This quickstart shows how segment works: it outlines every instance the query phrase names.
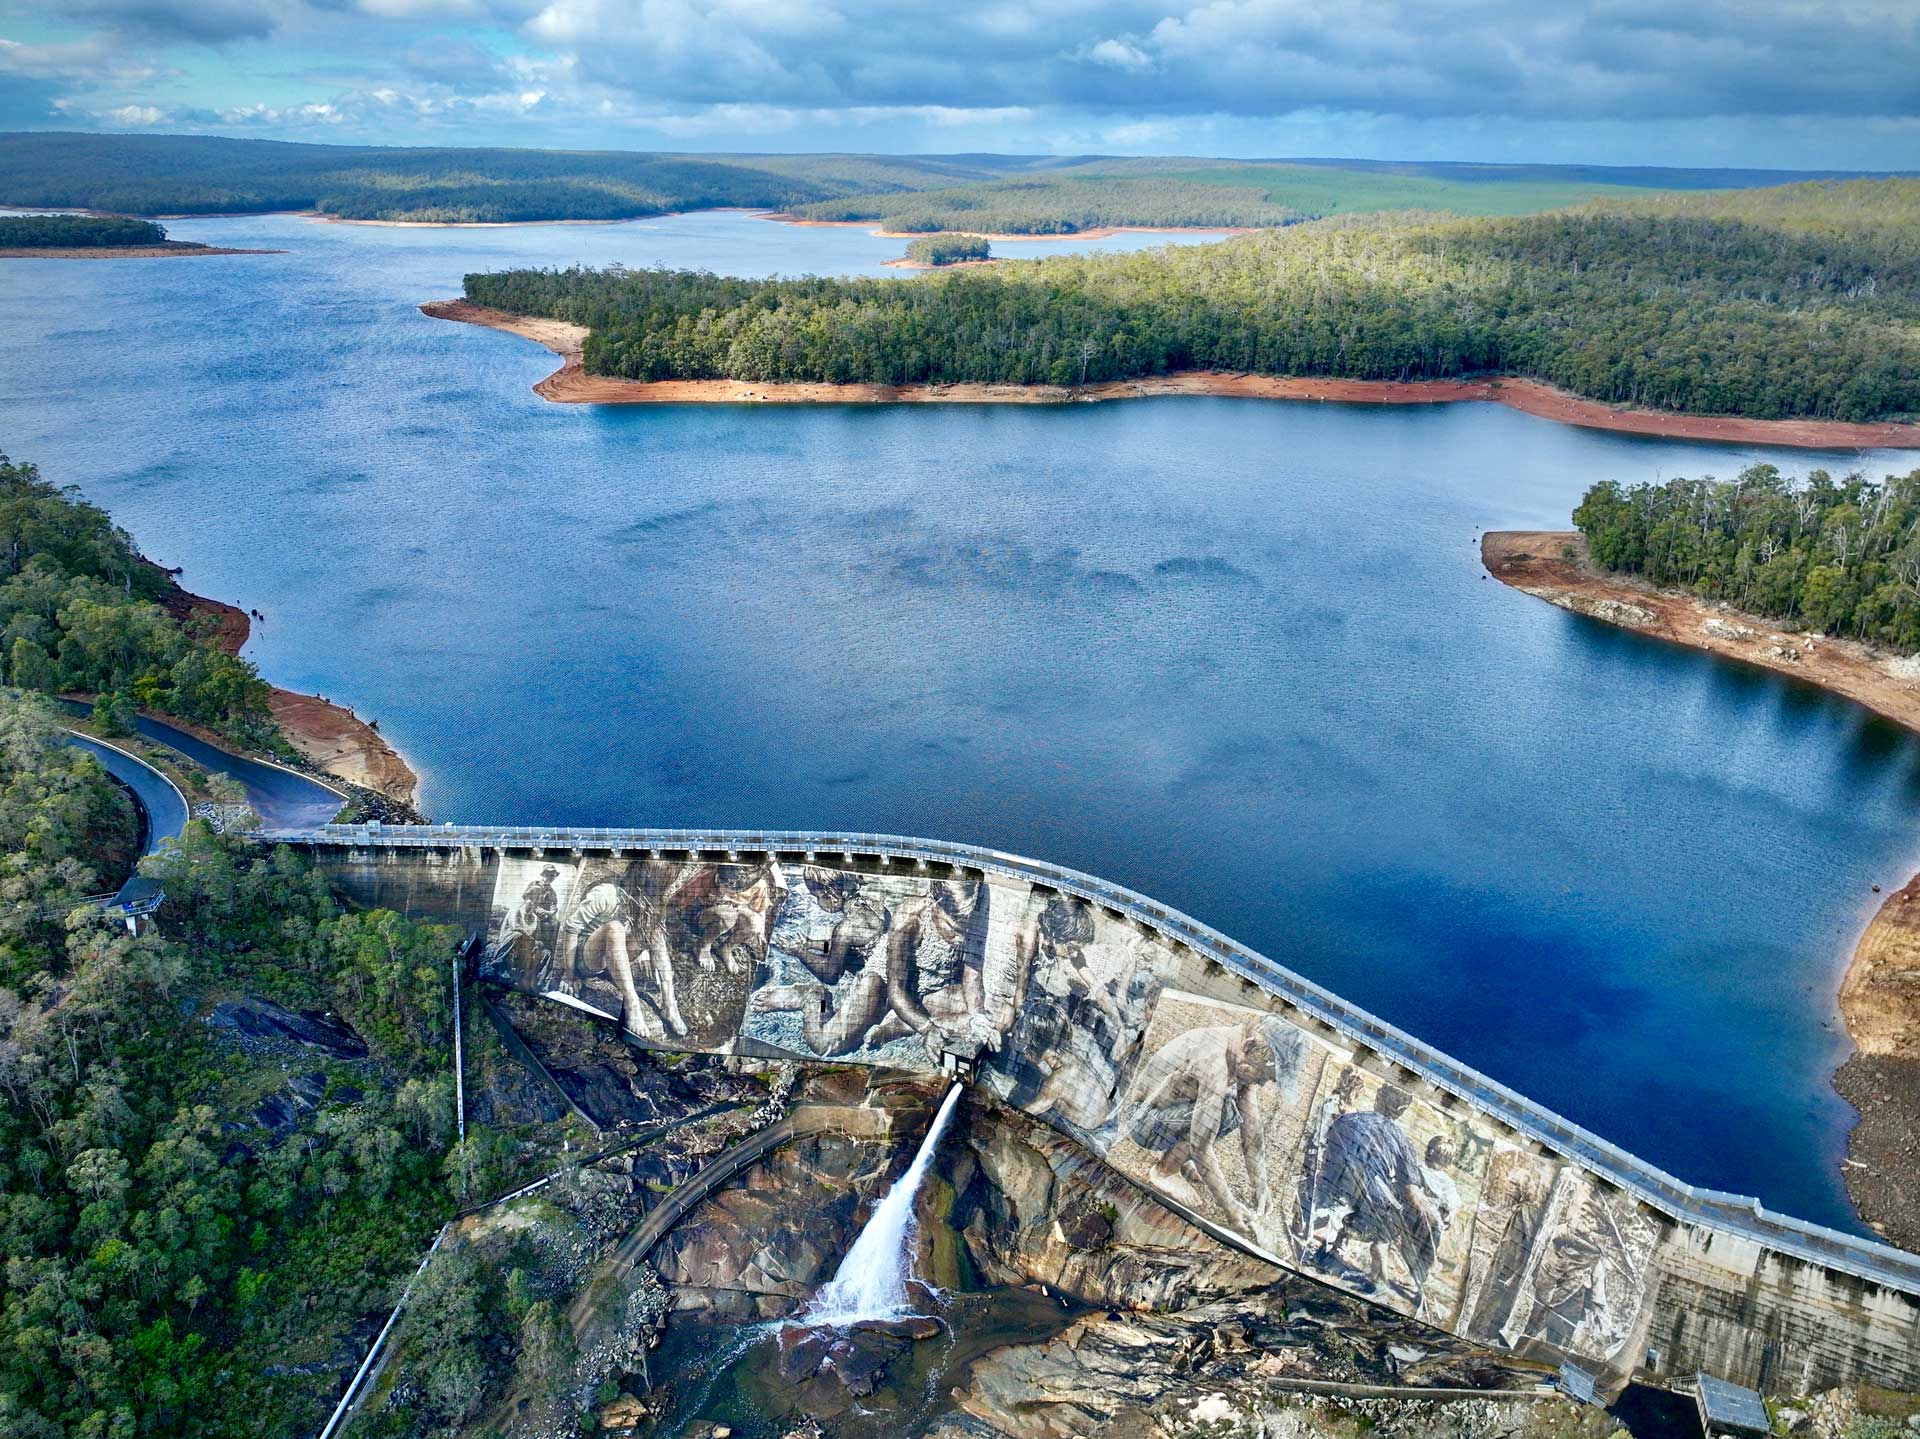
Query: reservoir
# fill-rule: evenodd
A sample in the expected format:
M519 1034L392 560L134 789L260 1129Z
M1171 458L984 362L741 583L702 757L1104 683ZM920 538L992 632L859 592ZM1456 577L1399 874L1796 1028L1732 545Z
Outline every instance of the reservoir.
M465 271L525 264L701 265L730 273L875 273L904 246L857 229L786 227L734 213L610 225L448 230L327 225L288 216L173 222L175 238L287 250L280 256L0 264L0 446L103 505L190 588L266 614L249 652L273 681L354 705L422 773L422 807L442 820L892 831L988 845L1087 870L1181 908L1694 1183L1744 1192L1804 1218L1856 1229L1837 1171L1850 1112L1827 1082L1846 1051L1833 993L1878 884L1902 884L1920 857L1920 744L1845 701L1564 613L1484 577L1476 537L1485 528L1559 528L1592 482L1735 472L1749 463L1905 472L1915 456L1741 449L1575 430L1488 404L1383 408L1186 398L1063 407L592 407L548 405L529 390L556 362L527 341L419 316L419 302L456 294ZM1060 254L1040 241L996 253Z

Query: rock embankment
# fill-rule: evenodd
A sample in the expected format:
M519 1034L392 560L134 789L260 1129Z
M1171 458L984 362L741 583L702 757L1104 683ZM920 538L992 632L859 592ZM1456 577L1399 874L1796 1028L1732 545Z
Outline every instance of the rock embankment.
M1849 1138L1845 1182L1863 1217L1888 1240L1906 1249L1920 1249L1920 874L1886 900L1860 940L1840 992L1840 1010L1858 1050L1835 1075L1835 1086L1861 1116Z
M1783 630L1767 620L1589 568L1584 537L1574 532L1488 532L1481 541L1483 563L1494 577L1526 593L1592 618L1787 674L1856 701L1896 724L1920 734L1920 667L1911 658L1887 656L1858 643ZM1862 937L1839 993L1840 1012L1859 1051L1835 1074L1834 1085L1861 1115L1849 1139L1843 1177L1856 1207L1875 1231L1902 1248L1920 1248L1920 875L1887 900Z

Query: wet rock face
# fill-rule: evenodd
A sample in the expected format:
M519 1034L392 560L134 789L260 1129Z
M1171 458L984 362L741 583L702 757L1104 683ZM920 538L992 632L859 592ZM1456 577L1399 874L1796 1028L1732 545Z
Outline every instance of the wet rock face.
M516 994L497 998L496 1007L575 1104L603 1130L673 1120L716 1103L755 1102L765 1091L749 1077L733 1072L724 1060L709 1056L662 1056L625 1044L610 1026L598 1024L549 1003Z
M1050 1342L1003 1348L977 1362L958 1401L964 1413L1013 1439L1060 1439L1097 1434L1115 1438L1256 1434L1355 1439L1362 1433L1449 1436L1564 1433L1569 1438L1611 1431L1613 1423L1595 1410L1600 1426L1538 1431L1516 1422L1477 1427L1491 1416L1429 1401L1339 1399L1327 1402L1286 1389L1290 1380L1332 1381L1361 1385L1427 1385L1492 1391L1483 1406L1512 1411L1526 1421L1536 1405L1499 1397L1501 1388L1530 1387L1535 1377L1394 1316L1296 1280L1249 1297L1213 1301L1173 1313L1108 1313L1079 1320ZM1388 1422L1419 1411L1426 1417L1407 1428Z
M1071 1140L1022 1116L969 1104L939 1168L956 1193L951 1220L960 1233L971 1263L990 1284L1019 1284L1037 1280L1088 1304L1121 1308L1172 1308L1207 1299L1262 1290L1280 1276L1278 1269L1223 1246L1157 1204Z
M656 1249L652 1262L667 1284L676 1289L676 1308L744 1321L786 1316L804 1305L837 1268L876 1199L909 1158L900 1147L863 1143L830 1134L804 1138L782 1147L745 1175L742 1182L712 1195Z
M292 1011L264 999L250 996L217 1004L206 1020L211 1027L229 1032L242 1040L265 1045L296 1045L318 1050L340 1059L360 1059L368 1056L368 1047L346 1024L321 1013Z

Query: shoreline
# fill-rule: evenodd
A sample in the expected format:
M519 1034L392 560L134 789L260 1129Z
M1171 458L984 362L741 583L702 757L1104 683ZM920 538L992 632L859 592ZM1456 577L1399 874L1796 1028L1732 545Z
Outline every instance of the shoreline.
M887 268L924 272L975 268L1007 262L1008 257L992 256L980 259L947 262L943 264L916 261L905 256L881 262Z
M1885 899L1858 938L1837 994L1839 1014L1856 1049L1832 1076L1833 1087L1859 1114L1847 1138L1842 1180L1862 1218L1873 1231L1900 1248L1920 1249L1920 873ZM1793 677L1853 701L1912 733L1920 734L1920 676L1910 679L1890 668L1893 661L1856 642L1787 633L1765 619L1587 568L1584 539L1574 531L1489 531L1480 540L1485 571L1511 587L1571 611L1663 640L1740 661Z
M0 259L111 259L188 257L218 255L274 255L288 253L284 250L240 248L201 245L191 242L165 242L159 245L139 246L62 247L0 247Z
M373 727L346 708L320 697L273 685L268 708L291 744L324 775L382 795L410 808L414 803L419 778L405 760ZM191 593L175 584L162 605L181 622L208 616L216 623L216 642L229 653L238 656L250 637L252 621L246 612L230 604ZM197 728L170 716L167 721L193 732ZM225 743L203 733L201 737L224 748Z
M1266 227L1236 226L1189 226L1109 225L1067 232L1031 233L985 231L974 229L946 229L934 231L893 231L885 228L883 220L821 220L802 217L779 211L755 212L761 219L798 227L838 228L864 228L877 238L908 240L948 235L971 235L993 242L1085 241L1110 238L1125 233L1160 234L1204 234L1229 236L1253 233Z
M627 404L722 403L981 403L1066 404L1178 395L1371 404L1426 404L1489 400L1536 417L1584 427L1657 437L1823 449L1872 448L1920 449L1920 423L1750 419L1622 409L1579 398L1536 381L1508 378L1401 381L1268 376L1197 370L1072 388L979 383L897 386L816 382L746 382L731 380L636 381L587 374L581 358L588 327L493 309L458 298L419 305L426 316L508 332L543 345L562 360L561 368L534 385L534 393L556 403Z

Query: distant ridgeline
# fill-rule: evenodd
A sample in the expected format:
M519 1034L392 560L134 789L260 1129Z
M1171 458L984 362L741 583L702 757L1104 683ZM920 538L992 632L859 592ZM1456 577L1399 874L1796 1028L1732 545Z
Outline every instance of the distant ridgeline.
M67 215L0 215L0 248L107 248L153 246L166 243L166 230L155 222L117 216Z
M733 206L794 210L817 219L884 220L892 229L1064 233L1101 225L1269 226L1309 217L1390 209L1442 209L1463 214L1516 214L1641 190L1746 186L1813 177L1807 173L1563 166L1489 166L1364 162L1266 162L1030 156L692 155L622 152L350 147L213 137L0 133L0 203L40 207L84 207L150 215L309 210L343 218L450 222L623 219L680 210Z
M1641 575L1657 586L1678 588L1816 631L1878 643L1906 652L1920 651L1920 469L1874 483L1855 473L1837 481L1825 471L1813 471L1802 484L1787 480L1770 464L1751 466L1731 481L1676 479L1624 488L1612 480L1591 487L1573 518L1589 542L1591 560L1602 569Z
M743 280L668 270L524 270L467 276L467 298L506 311L559 318L591 327L584 358L589 372L641 380L721 378L757 382L1084 384L1195 369L1388 380L1443 378L1492 372L1540 379L1603 402L1695 413L1866 421L1920 412L1920 179L1810 183L1765 190L1662 195L1518 218L1465 220L1427 215L1321 221L1205 246L991 265L911 285L868 279Z
M552 219L612 220L715 207L785 208L839 196L971 183L1054 161L1001 157L917 157L826 155L676 155L628 152L349 147L207 137L18 133L0 135L0 203L28 206L85 207L144 214L315 211L342 218L454 222L507 222Z
M1107 226L1274 227L1307 219L1395 210L1445 211L1460 215L1517 215L1598 199L1676 189L1733 188L1814 178L1808 175L1590 167L1291 161L1287 162L1138 158L1065 162L1045 172L903 194L876 194L816 202L797 211L808 219L875 221L896 232L979 230L995 233L1066 234Z

